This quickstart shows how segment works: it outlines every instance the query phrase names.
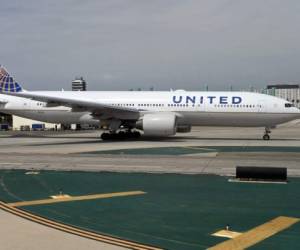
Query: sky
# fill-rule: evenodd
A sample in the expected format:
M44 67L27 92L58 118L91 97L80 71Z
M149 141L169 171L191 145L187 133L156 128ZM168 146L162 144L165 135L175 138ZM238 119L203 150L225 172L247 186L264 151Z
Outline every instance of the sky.
M234 90L254 88L264 88L267 84L286 83L300 83L300 0L253 0L249 1L231 0L87 0L62 0L58 1L48 0L0 0L0 61L24 88L30 90L51 90L70 89L72 80L77 76L82 76L88 81L88 90L124 90L140 88L146 90L152 87L156 90L181 89L203 91L207 85L209 90L229 90L231 85Z

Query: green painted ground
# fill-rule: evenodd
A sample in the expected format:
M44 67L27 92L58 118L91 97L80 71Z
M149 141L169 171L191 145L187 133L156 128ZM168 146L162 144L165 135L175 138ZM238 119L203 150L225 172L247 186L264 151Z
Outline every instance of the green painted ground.
M281 215L300 217L300 179L292 178L288 184L253 184L228 182L226 177L203 175L149 174L135 174L72 172L43 171L38 175L26 175L24 171L18 170L1 170L0 175L0 199L7 202L41 199L47 198L51 195L57 194L61 189L65 194L76 195L81 195L139 190L146 191L146 195L86 201L80 201L23 207L27 211L65 223L75 225L87 229L123 238L174 250L192 250L205 249L226 239L210 236L211 233L224 228L226 224L230 224L232 229L240 232L245 231ZM256 245L252 249L300 249L300 222L286 230Z
M179 155L194 154L214 152L283 152L300 153L300 147L284 147L262 146L216 146L208 147L210 146L201 147L193 146L191 147L158 147L148 148L128 149L110 150L98 151L86 152L83 154L102 154L125 155Z

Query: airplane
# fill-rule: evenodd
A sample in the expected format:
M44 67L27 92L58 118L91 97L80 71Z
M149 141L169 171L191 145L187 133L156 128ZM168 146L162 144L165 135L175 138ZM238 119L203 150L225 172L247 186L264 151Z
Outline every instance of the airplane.
M140 130L146 136L166 137L175 135L177 133L187 133L191 131L192 126L220 126L243 127L266 127L262 138L266 141L270 139L271 128L279 124L300 118L300 110L290 102L280 98L264 94L247 92L205 91L201 92L180 90L170 91L26 91L14 79L3 66L0 66L0 112L40 121L52 123L75 124L100 124L108 129L101 136L102 140L137 138L141 136Z

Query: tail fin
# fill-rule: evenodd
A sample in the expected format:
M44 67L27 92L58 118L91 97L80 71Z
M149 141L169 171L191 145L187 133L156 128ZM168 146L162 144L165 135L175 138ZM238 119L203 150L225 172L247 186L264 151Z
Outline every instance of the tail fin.
M0 93L3 92L19 92L23 91L22 87L16 82L14 80L12 76L10 76L10 75L4 67L0 65Z

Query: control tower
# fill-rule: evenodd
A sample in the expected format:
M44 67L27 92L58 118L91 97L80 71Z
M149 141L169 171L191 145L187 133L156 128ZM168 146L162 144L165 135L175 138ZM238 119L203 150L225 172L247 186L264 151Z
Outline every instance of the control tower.
M72 91L86 91L87 89L87 84L85 80L84 81L83 77L76 77L75 80L72 81Z

